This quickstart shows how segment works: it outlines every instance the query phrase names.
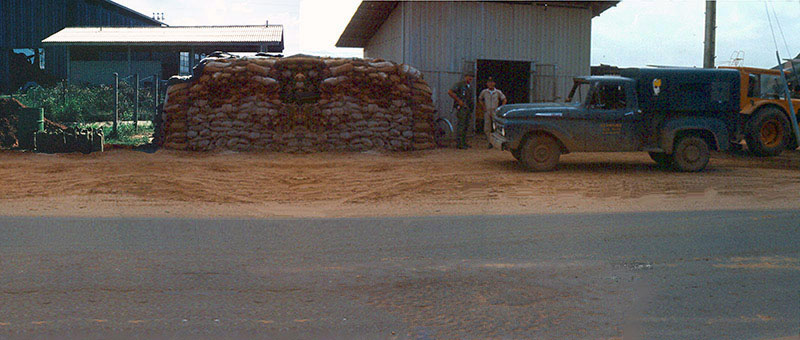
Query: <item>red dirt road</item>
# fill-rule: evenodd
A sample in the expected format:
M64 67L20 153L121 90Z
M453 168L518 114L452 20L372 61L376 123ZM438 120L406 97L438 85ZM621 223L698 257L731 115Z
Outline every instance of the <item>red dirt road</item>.
M0 214L10 216L147 216L216 217L316 217L551 213L770 208L779 209L800 208L800 152L790 152L776 158L756 158L745 155L716 154L705 173L679 173L659 168L644 153L574 154L564 155L557 171L545 173L525 173L508 152L480 149L461 150L441 149L421 152L378 154L371 153L353 154L328 153L299 155L267 153L219 153L211 154L165 151L149 154L128 150L115 150L99 154L50 155L0 151Z

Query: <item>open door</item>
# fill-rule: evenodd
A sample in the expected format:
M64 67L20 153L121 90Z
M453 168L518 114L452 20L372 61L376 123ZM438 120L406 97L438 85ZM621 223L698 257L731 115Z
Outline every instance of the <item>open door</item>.
M502 91L506 96L509 104L525 103L529 102L530 98L531 62L525 61L489 60L478 60L476 67L476 97L483 89L487 88L486 83L489 77L492 77L496 84L496 88ZM476 113L476 126L482 133L483 121L483 112Z

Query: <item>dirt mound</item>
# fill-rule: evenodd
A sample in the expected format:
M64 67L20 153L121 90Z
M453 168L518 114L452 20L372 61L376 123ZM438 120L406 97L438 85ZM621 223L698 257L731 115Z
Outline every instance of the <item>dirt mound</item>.
M20 109L28 108L26 106L14 98L0 98L0 148L13 148L18 146L19 144L18 136L16 127L18 122ZM52 121L45 118L44 121L44 127L46 131L54 132L67 130L68 128L61 124Z
M18 145L17 133L16 128L18 120L18 115L19 109L27 107L14 98L0 98L0 147L5 148L12 148Z

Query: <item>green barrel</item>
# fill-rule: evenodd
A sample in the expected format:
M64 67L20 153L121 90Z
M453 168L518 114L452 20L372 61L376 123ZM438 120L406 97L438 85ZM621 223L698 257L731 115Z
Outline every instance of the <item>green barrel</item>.
M18 110L17 136L19 140L19 147L23 149L34 149L34 134L44 130L44 109L40 108L23 108Z
M21 108L19 112L17 131L27 133L33 133L45 130L44 129L44 108Z

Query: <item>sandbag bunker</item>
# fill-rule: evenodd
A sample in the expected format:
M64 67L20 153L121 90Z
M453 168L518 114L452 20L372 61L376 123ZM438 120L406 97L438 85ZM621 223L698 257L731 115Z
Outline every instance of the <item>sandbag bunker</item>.
M301 152L387 150L396 151L434 148L433 127L435 108L432 101L432 92L419 71L408 65L379 60L357 59L340 59L299 56L285 58L257 57L238 57L219 53L201 61L191 78L174 77L170 80L160 128L156 132L156 142L169 149L204 151L216 150Z

